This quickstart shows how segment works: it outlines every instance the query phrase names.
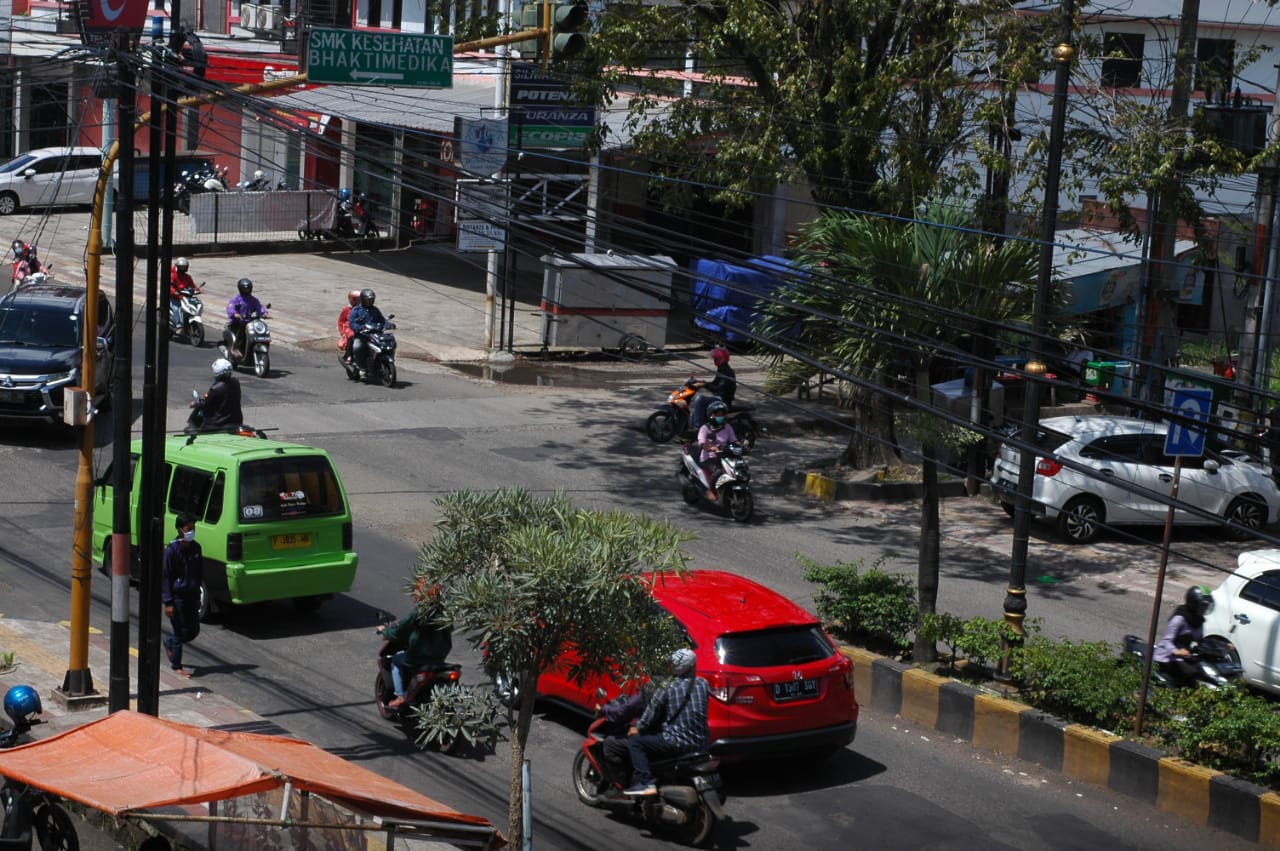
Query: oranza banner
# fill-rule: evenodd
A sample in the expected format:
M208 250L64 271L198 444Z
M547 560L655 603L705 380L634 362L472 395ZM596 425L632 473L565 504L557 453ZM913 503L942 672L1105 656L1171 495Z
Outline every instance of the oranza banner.
M511 65L509 99L510 147L518 150L541 149L571 149L584 147L595 125L596 110L594 105L584 106L575 102L567 84L561 79L539 74L535 63L514 61Z

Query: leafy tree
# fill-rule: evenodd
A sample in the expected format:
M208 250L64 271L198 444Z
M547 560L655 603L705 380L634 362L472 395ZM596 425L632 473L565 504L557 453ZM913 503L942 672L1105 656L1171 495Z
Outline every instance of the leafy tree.
M445 617L483 653L487 673L510 672L520 679L519 715L512 733L512 765L508 836L514 848L523 845L521 776L539 675L553 666L567 650L574 649L569 675L580 682L592 675L616 672L624 679L640 678L657 669L680 640L677 624L652 603L652 583L678 580L686 572L687 558L682 546L691 536L649 518L574 508L563 493L540 499L521 489L504 489L492 492L459 491L438 499L439 517L432 541L423 545L408 588L441 586Z
M830 212L803 227L799 243L800 261L812 277L792 285L783 301L768 308L763 326L767 336L779 329L799 328L796 349L821 353L822 360L860 384L854 397L859 421L841 462L857 463L860 443L893 440L885 419L894 415L886 400L906 394L931 407L932 370L942 356L969 357L964 345L974 338L989 339L995 326L1028 314L1038 272L1036 245L1021 240L998 240L972 229L971 215L957 203L936 201L925 204L919 219L908 220ZM949 424L916 412L907 420L921 447L924 488L918 574L919 609L922 616L935 612L939 566L938 453ZM930 662L937 656L934 644L916 635L915 661ZM785 359L775 354L774 363L782 366Z

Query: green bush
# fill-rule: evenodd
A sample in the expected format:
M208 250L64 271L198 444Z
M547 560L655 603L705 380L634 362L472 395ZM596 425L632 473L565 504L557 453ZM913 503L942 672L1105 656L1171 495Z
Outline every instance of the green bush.
M501 734L500 727L501 717L505 711L498 701L492 688L477 689L471 686L449 684L433 689L427 702L413 709L413 723L417 732L416 743L422 747L436 746L443 750L453 750L456 743L465 741L471 747L482 746L491 750Z
M1134 656L1119 657L1115 646L1107 642L1073 642L1069 640L1056 641L1033 634L1013 656L1011 670L1024 698L1032 705L1065 720L1113 730L1132 726L1141 678L1140 668Z
M961 658L981 669L987 669L993 661L1001 657L1007 645L1016 642L1018 637L1006 621L989 619L977 616L964 620L950 613L925 614L919 629L924 639L942 643L947 646L951 655L950 665L953 671L957 660Z
M1230 773L1239 778L1264 785L1274 786L1280 779L1280 716L1270 700L1250 693L1244 683L1236 682L1222 689L1192 688L1177 690L1175 723L1171 724L1171 742L1183 757L1198 764Z
M797 556L804 567L805 580L821 586L814 599L818 614L823 620L835 625L842 635L851 639L861 638L867 641L872 649L887 648L899 653L911 646L911 634L916 624L918 612L912 580L907 576L886 573L882 568L885 558L879 557L870 568L864 568L864 561L822 565L804 556Z

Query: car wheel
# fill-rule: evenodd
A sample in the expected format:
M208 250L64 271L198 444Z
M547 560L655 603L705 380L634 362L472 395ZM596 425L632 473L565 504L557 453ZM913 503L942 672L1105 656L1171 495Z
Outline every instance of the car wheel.
M1060 535L1072 543L1083 544L1091 542L1100 534L1105 518L1105 512L1102 504L1097 498L1090 496L1077 496L1069 501L1060 512L1057 519L1057 527Z
M292 598L292 601L295 611L301 614L308 614L313 613L319 609L325 598L323 595L311 595Z
M199 606L199 621L203 623L209 621L218 607L206 583L202 582L200 587Z
M1000 504L1005 513L1011 518L1015 515L1016 508L1015 504L1001 501Z
M1254 536L1253 531L1261 528L1265 523L1268 512L1266 504L1255 497L1246 495L1234 498L1226 510L1225 518L1238 526L1228 527L1226 531L1231 538L1237 540L1246 540Z
M17 196L11 192L4 192L0 194L0 215L11 215L18 210L19 204Z

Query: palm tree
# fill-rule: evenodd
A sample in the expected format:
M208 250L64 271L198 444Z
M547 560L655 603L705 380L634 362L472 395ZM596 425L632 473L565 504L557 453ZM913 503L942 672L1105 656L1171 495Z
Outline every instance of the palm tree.
M992 341L994 328L1029 314L1037 273L1037 245L1027 241L996 237L974 230L971 213L957 202L931 201L911 220L836 212L824 214L801 229L799 264L809 276L794 283L780 301L767 309L762 329L769 338L786 328L794 334L787 347L808 354L858 386L851 400L858 413L855 430L841 462L859 466L888 450L901 454L894 431L893 399L909 396L923 404L911 407L925 412L908 420L920 442L923 488L918 584L921 617L935 611L939 571L939 519L938 452L945 441L946 421L928 415L933 379L945 357L975 361L970 352L976 341ZM934 661L937 648L917 638L914 653L917 662ZM795 372L795 363L774 352L774 369Z

